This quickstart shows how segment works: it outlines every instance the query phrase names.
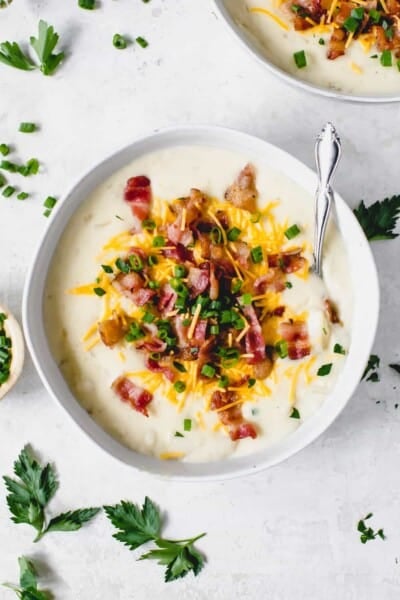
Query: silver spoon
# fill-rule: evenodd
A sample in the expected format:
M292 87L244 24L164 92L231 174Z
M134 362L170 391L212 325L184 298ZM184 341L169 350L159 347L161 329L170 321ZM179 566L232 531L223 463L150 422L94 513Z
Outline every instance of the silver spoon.
M318 177L318 185L315 200L315 221L314 244L314 261L313 270L318 276L322 278L322 257L323 245L328 221L332 205L334 201L334 195L331 185L332 180L341 156L341 144L340 139L333 125L329 121L317 137L315 148L315 155Z

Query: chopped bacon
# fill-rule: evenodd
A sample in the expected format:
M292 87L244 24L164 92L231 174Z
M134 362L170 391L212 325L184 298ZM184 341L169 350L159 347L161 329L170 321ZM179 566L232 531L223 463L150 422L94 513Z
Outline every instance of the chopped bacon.
M167 234L169 242L171 242L175 245L179 243L186 247L191 244L192 244L194 240L192 231L185 227L182 231L181 224L181 217L177 217L179 218L171 224L167 226Z
M228 216L225 211L221 210L217 210L216 215L217 218L220 223L224 229L228 229L229 225L229 221Z
M271 268L279 268L282 272L287 273L292 273L301 269L305 266L307 262L305 258L301 256L301 249L296 249L289 251L276 254L272 254L268 255L268 266Z
M338 9L335 13L333 21L339 26L343 26L344 22L351 16L351 13L354 7L353 3L341 1L338 5Z
M295 360L300 359L310 354L311 348L309 340L307 324L303 321L287 321L279 324L278 329L279 334L288 344L288 355L290 359Z
M177 294L168 283L163 286L159 295L158 308L162 313L166 313L170 312L174 309L176 300L177 298Z
M245 341L246 353L254 355L248 359L249 364L256 364L260 363L266 359L265 344L261 326L254 308L252 305L247 305L242 307L243 312L249 323L250 327L245 336Z
M206 290L209 285L210 281L210 277L208 271L208 266L206 263L202 263L205 264L205 268L190 267L188 274L188 286L191 292L192 298L195 298Z
M318 20L322 14L322 9L321 0L297 0L295 4L299 6L314 20Z
M100 337L103 343L104 344L109 347L112 347L120 341L126 333L127 329L120 315L114 314L111 318L101 321L98 325L98 329Z
M347 36L345 31L340 28L336 28L333 32L329 41L329 45L328 49L327 58L330 60L334 60L339 57L345 54L346 42Z
M230 437L233 442L248 437L255 439L257 436L257 432L255 428L252 424L245 421L242 413L242 409L240 403L220 411L225 406L227 406L238 400L238 396L236 392L230 391L223 392L221 391L214 391L211 398L211 402L210 406L211 410L218 410L218 416L222 424L226 426Z
M234 246L235 248L235 256L240 266L244 268L248 268L249 264L250 254L250 249L247 243L243 242L235 242Z
M152 353L160 352L160 353L165 351L167 347L167 343L164 341L156 337L155 337L150 340L145 340L140 342L135 345L136 349L141 350L146 350Z
M219 282L216 273L216 267L214 263L210 263L210 296L211 300L217 300L219 295Z
M285 279L284 274L281 269L275 268L273 269L269 269L267 273L259 277L255 280L253 284L254 290L257 294L264 294L268 291L280 292L285 289Z
M330 299L326 299L324 302L326 312L328 316L329 320L332 324L339 324L341 323L338 312L337 308L334 304Z
M308 21L303 17L299 15L295 15L294 20L293 18L294 29L297 31L304 31L313 27L313 24Z
M149 357L146 357L145 364L146 366L151 372L163 374L169 381L173 382L175 377L173 370L169 366L161 364L157 361Z
M193 262L193 252L180 243L175 246L167 249L163 249L162 252L165 257L175 260L179 262Z
M394 15L400 15L400 4L399 0L386 0L386 4L388 11L389 14Z
M148 302L149 302L156 292L148 288L144 288L144 281L138 273L131 272L129 273L119 273L115 278L112 283L116 290L125 296L129 298L132 302L138 306L142 306Z
M130 204L133 215L140 221L149 218L151 198L152 199L151 183L149 178L145 176L137 176L128 179L124 192L124 198L126 202Z
M255 182L255 172L254 168L251 164L247 164L241 171L232 185L225 191L225 199L230 202L235 206L239 208L254 212L256 211L256 201L258 197L258 193Z
M127 378L123 376L119 376L112 384L112 388L122 401L127 403L138 412L139 412L148 417L148 413L147 406L149 405L153 398L151 393L139 386L135 384Z
M207 320L206 319L202 319L198 321L194 330L193 337L194 342L199 343L204 343L206 339Z

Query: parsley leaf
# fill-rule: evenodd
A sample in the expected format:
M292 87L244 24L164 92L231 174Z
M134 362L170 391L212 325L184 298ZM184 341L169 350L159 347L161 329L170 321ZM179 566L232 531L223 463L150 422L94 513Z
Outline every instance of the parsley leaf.
M366 379L366 381L379 382L379 375L377 370L380 365L380 358L376 355L370 355L367 365L362 376L361 381Z
M204 558L194 547L194 542L206 534L202 534L193 538L181 540L168 540L159 536L162 524L160 512L158 508L147 496L142 508L130 502L124 501L117 505L104 507L105 512L112 523L119 531L112 536L133 550L147 542L152 541L157 546L141 556L139 560L156 560L159 564L166 566L165 581L168 582L185 576L191 571L197 576L204 564Z
M78 510L61 514L47 522L45 509L59 487L54 468L49 464L41 466L29 448L25 447L14 464L14 473L19 478L19 482L7 476L2 477L8 492L6 500L14 522L18 524L24 523L30 525L37 530L36 542L46 533L52 531L73 531L78 529L86 522L90 520L99 512L100 508L91 508Z
M48 25L45 21L41 20L39 21L38 38L32 37L30 38L30 42L38 57L41 64L40 69L44 75L52 75L66 55L62 52L57 54L52 54L58 42L60 36L55 32L53 26Z
M32 561L23 556L18 558L18 560L20 571L20 576L19 587L9 584L2 584L6 587L14 591L21 600L49 600L49 595L47 592L38 589L37 576L36 570Z
M369 513L362 519L358 522L357 526L357 530L360 534L360 540L364 545L368 541L376 539L376 537L380 537L382 540L386 539L383 529L378 529L380 530L375 531L370 527L367 526L365 522L373 516L373 514Z
M24 54L17 42L7 42L0 43L0 61L9 66L19 69L27 71L35 69L35 65L31 62L30 58Z
M362 200L358 207L353 211L361 226L368 240L386 240L395 238L399 235L393 232L396 226L400 213L400 195L386 198L382 201L378 201L367 207Z

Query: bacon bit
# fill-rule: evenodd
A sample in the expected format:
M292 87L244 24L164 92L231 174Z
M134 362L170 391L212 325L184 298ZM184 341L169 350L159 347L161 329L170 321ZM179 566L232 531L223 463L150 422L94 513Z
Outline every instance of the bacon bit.
M268 291L273 291L279 293L285 289L285 278L283 273L281 269L275 268L273 269L269 269L267 273L257 278L253 283L254 291L259 294L264 294Z
M305 266L307 262L305 258L301 256L301 249L295 249L288 252L284 252L276 254L272 254L268 255L268 266L271 268L279 268L282 272L287 273L292 273L301 269Z
M279 324L278 329L279 334L288 344L288 355L290 359L295 360L300 359L310 354L311 350L306 322L302 321L294 321L290 322L284 322Z
M327 56L328 60L334 60L340 56L345 55L346 43L346 33L343 29L337 28L333 32L329 42L329 46Z
M328 316L329 320L332 324L341 324L337 308L334 304L330 299L326 299L324 302L326 312Z
M247 164L241 171L233 184L225 191L225 199L230 202L236 207L247 210L253 213L256 211L256 201L258 197L258 191L255 182L255 169L251 164Z
M179 243L175 246L165 247L161 249L162 254L167 258L170 258L179 262L193 262L193 255L192 250L187 249L183 244Z
M108 347L112 347L120 341L126 333L127 329L120 315L114 314L112 317L99 323L98 326L98 330L102 343Z
M242 409L236 392L232 391L221 392L219 391L214 391L211 397L211 401L210 406L211 410L218 411L218 416L221 423L227 427L229 435L232 441L235 441L249 437L254 439L258 436L254 426L244 420L242 413Z
M150 212L150 205L152 197L151 184L150 179L145 176L137 176L128 179L124 192L124 198L127 203L130 204L133 215L140 221L142 221L148 217Z
M265 348L265 343L262 332L261 326L254 308L252 305L242 306L242 310L249 323L249 330L245 336L245 341L246 353L253 356L248 360L249 364L256 364L261 362L266 359Z
M166 365L161 364L155 360L149 357L146 357L145 364L146 366L151 372L163 374L169 381L174 382L175 375L171 368Z
M216 268L214 263L210 263L210 293L209 293L211 300L217 300L219 295L219 282L216 276Z
M197 323L194 330L193 338L196 343L204 343L206 339L207 320L206 319L202 319L197 322Z
M256 379L260 379L261 380L265 379L271 374L273 367L273 361L268 357L266 357L261 363L254 365L254 375Z
M127 403L138 412L147 417L149 416L147 408L153 398L151 393L134 383L124 376L120 376L113 382L111 387L123 402Z
M190 341L193 337L197 322L202 308L201 304L197 304L189 329L187 335L187 336Z
M162 288L159 296L158 307L159 311L165 314L171 312L174 308L177 297L177 294L167 282Z
M239 241L235 242L234 248L235 253L235 257L241 267L245 268L249 268L250 250L248 244L244 242Z
M190 267L188 274L188 285L190 289L192 298L195 298L201 294L206 290L209 285L210 281L210 277L208 272L208 268L209 268L207 263L203 263L200 268L194 267ZM201 268L204 264L206 268Z
M144 288L144 282L141 276L136 273L133 272L129 273L119 273L112 282L113 287L120 293L130 299L136 306L142 306L148 302L154 296L156 292L148 288Z
M140 342L136 344L135 348L139 350L146 350L151 353L156 352L160 352L160 353L165 351L167 347L167 343L156 337L151 340L140 341Z

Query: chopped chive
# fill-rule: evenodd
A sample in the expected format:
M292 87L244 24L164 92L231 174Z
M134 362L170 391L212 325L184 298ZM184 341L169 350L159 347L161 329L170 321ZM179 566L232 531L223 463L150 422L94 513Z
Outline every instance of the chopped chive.
M0 162L0 169L1 169L14 173L18 172L20 166L15 163L12 162L7 160L4 160Z
M174 360L173 365L178 371L183 373L187 372L187 370L184 365L183 365L177 361L175 361Z
M144 219L142 222L142 227L147 230L150 231L154 230L156 227L156 223L151 219Z
M192 425L192 420L190 419L184 419L184 431L191 431Z
M319 45L325 45L325 40L323 38L319 38L319 42L318 40Z
M113 269L110 265L106 265L102 264L101 266L104 272L109 273L109 274L113 273Z
M357 29L359 25L359 20L351 16L344 21L343 25L344 29L350 33L354 33Z
M280 358L285 359L288 355L288 345L287 341L283 340L279 340L275 345L275 348Z
M106 294L106 292L103 288L99 287L95 287L93 290L96 295L100 297Z
M191 320L189 319L183 319L182 324L184 324L182 325L186 327L190 326Z
M138 272L142 271L144 266L142 260L139 255L135 254L131 254L128 259L131 267L132 271L137 272Z
M372 23L378 24L381 18L381 13L375 9L371 9L368 14L369 18L374 22Z
M263 258L263 254L261 246L257 246L257 247L251 249L251 255L252 259L255 264L262 262Z
M50 216L51 215L51 211L50 209L46 209L43 213L43 214L46 218Z
M158 264L158 258L154 255L150 255L147 260L149 265L149 266L153 266L157 264Z
M15 192L15 188L12 186L8 186L3 190L2 195L7 198L12 196Z
M291 289L293 286L293 284L291 282L287 281L285 282L285 286L287 289Z
M37 127L35 123L29 122L21 122L19 126L19 132L27 133L31 133L35 132Z
M125 337L125 339L129 342L137 341L145 336L145 334L138 324L138 323L134 322L130 322L129 330Z
M241 231L239 228L235 227L232 228L227 231L227 239L232 242L236 241L239 237L241 233Z
M246 293L241 296L241 303L246 306L246 305L250 305L252 302L252 294L248 293Z
M149 283L148 284L150 289L157 289L161 286L160 285L158 282L154 281L149 281Z
M179 265L174 267L174 274L176 278L181 278L185 276L186 274L186 269L183 265Z
M40 165L38 160L36 158L32 158L24 165L18 167L17 170L21 175L26 176L35 175L38 173Z
M302 51L295 52L293 55L294 61L296 65L299 69L307 66L307 62L306 57L304 50L300 50Z
M51 196L48 196L44 202L43 205L45 208L51 209L56 205L57 201L57 199Z
M140 36L136 38L136 41L142 48L146 48L149 44L146 39Z
M221 244L221 243L223 240L223 238L221 230L219 227L213 227L210 232L210 237L213 243L217 244Z
M205 364L202 368L201 370L201 374L208 378L211 378L215 376L216 370L213 366L209 364Z
M129 273L130 271L130 267L128 263L120 257L116 259L115 264L117 268L121 271L125 273Z
M239 292L244 282L239 279L234 279L233 281L232 279L231 292L234 294Z
M284 234L287 239L290 240L297 236L299 233L300 235L300 230L296 223L294 224L285 231Z
M300 413L296 407L293 407L291 414L290 413L290 418L296 419L300 419Z
M332 367L332 363L322 365L318 370L317 373L318 376L325 376L329 374L330 374Z
M345 349L339 344L337 343L335 343L333 350L334 353L345 355L346 353Z
M384 50L381 55L380 57L380 61L381 65L385 67L389 67L392 66L392 54L390 50Z
M178 393L182 393L186 389L186 385L184 382L180 381L176 381L174 384L174 388Z
M218 385L218 387L223 388L227 388L229 385L229 379L226 375L222 375L219 380Z
M163 236L159 235L153 238L153 242L152 243L153 247L161 247L165 246L165 239Z
M112 42L115 48L120 49L126 49L128 43L125 37L117 33L115 34L114 34Z
M6 184L6 180L4 176L1 173L0 176L0 188L4 186Z
M216 352L221 358L221 363L224 368L228 369L236 366L239 360L240 353L238 348L229 347L231 348L221 348Z
M17 199L20 200L24 200L29 197L29 193L24 192L20 192L17 196Z
M178 431L176 431L174 435L174 437L178 437L183 438L184 436L183 434Z
M95 0L78 0L78 3L79 7L84 8L82 9L93 10L95 7Z
M249 388L253 387L256 383L256 379L254 378L249 378L248 383L248 388Z
M4 155L2 156L6 156L8 155L10 151L10 147L7 144L3 143L1 144L0 145L0 154Z
M351 17L352 17L358 20L362 20L364 16L364 8L362 7L358 7L351 10Z
M218 335L220 332L220 327L217 325L211 325L210 330L211 335Z

